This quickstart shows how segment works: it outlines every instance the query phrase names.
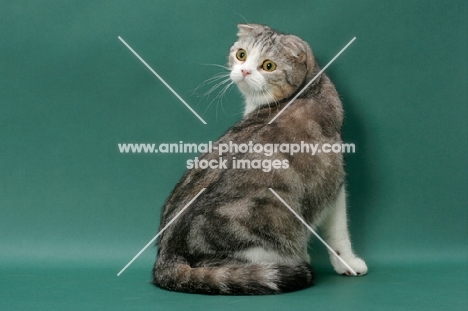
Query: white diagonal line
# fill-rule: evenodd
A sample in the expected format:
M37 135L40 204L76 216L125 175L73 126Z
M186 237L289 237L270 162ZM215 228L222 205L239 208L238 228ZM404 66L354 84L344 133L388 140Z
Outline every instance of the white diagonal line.
M118 276L119 276L137 259L149 246L153 244L160 234L161 234L179 217L197 198L206 188L202 188L197 195L180 210L173 218L170 222L166 224L163 229L162 228L155 237L143 247L143 249L138 252L133 258L117 275Z
M119 35L118 39L136 56L153 74L171 91L192 113L200 119L202 123L206 125L207 123L189 106L182 97L178 95L178 93L173 90L171 86L158 74L134 51Z
M303 220L283 199L271 188L268 189L288 208L305 226L323 243L345 266L350 270L352 274L356 276L357 274L333 249Z
M331 60L322 70L320 70L319 72L302 90L294 96L292 100L290 100L288 104L267 124L271 124L279 115L283 113L283 111L289 107L293 101L297 99L319 76L327 69L327 67L333 63L335 59L339 57L351 44L357 38L355 37Z

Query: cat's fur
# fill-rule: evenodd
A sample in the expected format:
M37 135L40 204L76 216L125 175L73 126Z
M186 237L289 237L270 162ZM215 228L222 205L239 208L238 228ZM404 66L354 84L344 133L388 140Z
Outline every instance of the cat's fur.
M289 169L274 169L268 172L258 169L191 169L186 172L165 203L161 221L161 229L203 188L207 189L167 228L158 241L158 257L153 270L153 283L168 290L210 294L266 294L286 292L312 286L314 278L307 249L307 242L310 234L307 229L267 188L272 188L306 221L313 227L321 226L326 240L356 272L362 275L368 271L365 263L353 254L347 228L343 160L341 153L295 154L276 153L269 157L256 153L224 154L229 168L233 159L276 159L289 161ZM303 141L316 144L341 143L341 131L343 116L342 106L334 86L324 73L303 93L269 126L268 122L320 71L309 45L296 36L280 34L264 25L239 25L238 40L230 50L229 61L232 78L246 98L246 112L244 118L219 139L218 143L295 143ZM330 254L331 260L336 272L350 275L345 266ZM262 63L267 58L277 64L276 70L269 72L262 70ZM235 55L240 48L247 52L246 61L239 61ZM201 154L200 159L218 159L218 153Z

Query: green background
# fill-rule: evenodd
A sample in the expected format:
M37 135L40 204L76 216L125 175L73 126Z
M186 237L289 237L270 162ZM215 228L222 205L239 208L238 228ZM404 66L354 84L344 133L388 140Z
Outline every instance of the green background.
M3 1L0 7L0 309L9 310L203 309L224 310L254 309L259 310L331 309L354 310L464 310L468 307L468 234L467 223L468 163L467 1L224 1ZM117 143L205 142L216 139L241 118L242 107L240 93L232 86L222 101L201 96L210 87L195 88L223 69L205 64L226 64L228 50L235 39L236 25L246 20L298 35L309 43L323 67L355 35L357 40L326 70L340 93L346 113L343 138L356 144L357 153L347 155L350 226L355 249L367 262L371 271L363 278L350 278L334 275L321 244L313 242L313 260L317 273L317 285L304 291L271 297L213 297L166 292L149 284L156 249L152 246L119 277L115 275L158 231L161 206L185 170L185 161L196 155L120 154ZM203 125L117 38L124 38L209 124Z

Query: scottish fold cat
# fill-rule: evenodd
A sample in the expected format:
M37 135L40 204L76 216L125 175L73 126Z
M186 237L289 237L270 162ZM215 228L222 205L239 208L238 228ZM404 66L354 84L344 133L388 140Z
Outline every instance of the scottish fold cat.
M191 169L186 172L165 203L160 224L162 229L202 188L207 188L161 235L157 243L158 255L153 270L153 283L162 288L175 291L210 294L273 294L303 289L313 284L314 276L307 248L310 232L268 189L273 189L313 228L321 228L325 241L361 276L368 272L364 261L355 255L352 249L347 226L344 164L342 153L293 154L275 153L267 158L271 160L287 161L289 168L273 169L268 172L260 169L231 169L234 160L264 160L264 154L232 152L224 156L230 169ZM298 143L302 141L322 145L342 142L341 133L343 114L342 105L334 86L324 72L271 124L267 123L321 70L308 44L296 36L283 34L262 25L241 23L238 27L238 39L230 49L229 58L230 79L236 84L245 98L245 116L218 140L217 144L233 142L239 144L253 142L261 144ZM351 275L349 269L330 253L331 262L337 273ZM198 159L212 160L218 158L218 152L207 152Z

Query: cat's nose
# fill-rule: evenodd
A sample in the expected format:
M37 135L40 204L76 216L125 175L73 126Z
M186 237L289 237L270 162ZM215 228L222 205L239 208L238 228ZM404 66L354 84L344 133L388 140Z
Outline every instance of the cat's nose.
M244 78L248 75L251 74L251 70L246 70L242 69L241 71Z

